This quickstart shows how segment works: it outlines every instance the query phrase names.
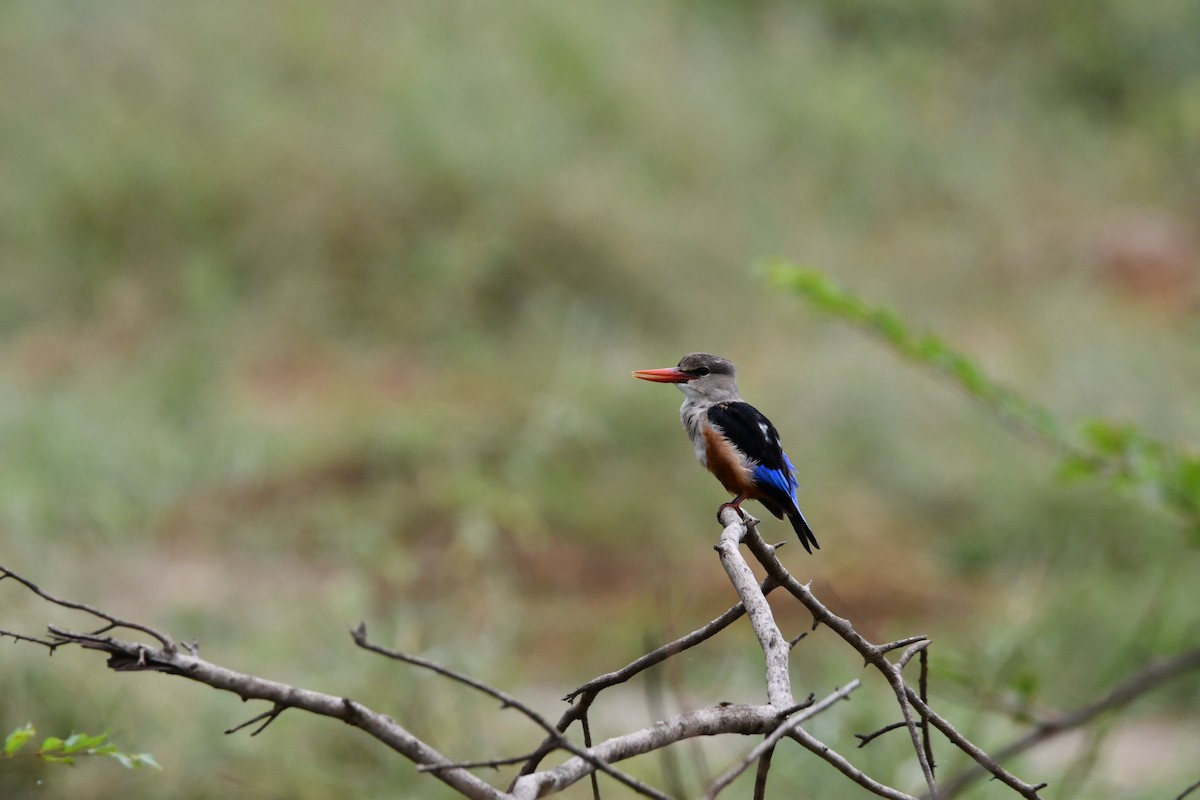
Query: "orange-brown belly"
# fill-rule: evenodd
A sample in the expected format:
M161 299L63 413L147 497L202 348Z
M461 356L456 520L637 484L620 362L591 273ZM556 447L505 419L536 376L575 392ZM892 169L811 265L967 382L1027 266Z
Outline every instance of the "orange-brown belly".
M744 494L751 498L758 498L759 494L752 480L752 471L746 466L736 449L717 432L710 427L703 431L705 442L706 467L721 483L728 491L735 495Z

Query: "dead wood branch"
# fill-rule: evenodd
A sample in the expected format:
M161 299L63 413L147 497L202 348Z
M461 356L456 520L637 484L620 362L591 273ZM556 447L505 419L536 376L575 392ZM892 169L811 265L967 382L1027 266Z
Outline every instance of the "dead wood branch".
M1141 696L1186 673L1200 669L1200 648L1194 648L1169 659L1157 661L1139 670L1115 686L1101 698L1069 712L1037 722L1030 731L996 751L992 758L999 763L1003 763L1064 733L1082 727L1101 715L1119 709ZM987 776L987 770L977 764L942 784L939 795L943 800L957 795L981 778Z

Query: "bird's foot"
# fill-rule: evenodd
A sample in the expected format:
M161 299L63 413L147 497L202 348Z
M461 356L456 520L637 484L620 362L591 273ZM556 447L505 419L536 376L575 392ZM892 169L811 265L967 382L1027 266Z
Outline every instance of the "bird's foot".
M722 513L726 508L731 508L735 510L743 521L746 519L746 513L741 509L739 504L732 502L723 503L718 509L717 516L718 523L720 522Z

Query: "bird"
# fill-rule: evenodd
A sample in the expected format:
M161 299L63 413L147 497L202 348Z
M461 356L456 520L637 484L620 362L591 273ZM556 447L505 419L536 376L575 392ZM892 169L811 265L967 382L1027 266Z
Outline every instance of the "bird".
M646 381L675 384L685 396L680 412L681 421L691 440L697 460L713 474L735 498L720 507L731 506L741 514L741 503L748 499L756 500L778 519L787 516L803 547L809 553L820 545L799 507L795 467L783 449L775 426L757 409L743 400L737 386L735 365L728 359L708 353L692 353L683 357L676 367L633 371L633 377Z

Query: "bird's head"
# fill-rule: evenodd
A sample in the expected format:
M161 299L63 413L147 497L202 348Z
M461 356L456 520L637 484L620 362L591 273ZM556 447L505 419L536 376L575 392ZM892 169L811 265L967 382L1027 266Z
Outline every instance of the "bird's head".
M726 358L706 353L693 353L683 357L676 367L633 371L633 377L648 381L675 384L689 399L719 402L737 398L736 371L734 364Z

